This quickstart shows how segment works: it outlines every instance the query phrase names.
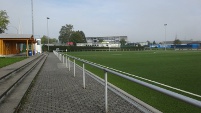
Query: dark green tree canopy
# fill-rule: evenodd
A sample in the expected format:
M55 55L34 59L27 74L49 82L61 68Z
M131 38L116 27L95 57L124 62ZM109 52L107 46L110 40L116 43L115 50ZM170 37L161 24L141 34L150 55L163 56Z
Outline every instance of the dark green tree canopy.
M179 39L175 39L174 41L174 45L182 44L181 43L181 41Z
M48 44L48 37L44 35L41 39L41 43L44 44ZM58 42L59 41L55 38L49 38L49 44L53 44Z
M82 43L86 43L87 42L86 39L85 35L83 31L79 31L79 30L77 31L81 34L82 38Z
M147 40L148 46L152 45L150 41Z
M4 33L7 28L7 26L9 23L8 16L5 10L0 10L0 33Z
M121 39L120 41L121 45L122 46L126 44L126 43L125 39Z
M41 44L48 44L48 40L47 36L44 35L41 39Z
M74 42L74 45L76 45L76 43L86 43L86 39L85 35L83 31L78 31L80 30L76 31L73 31L73 25L69 24L64 25L66 26L62 26L62 27L59 33L60 33L59 40L62 44L66 44L68 42Z
M74 46L76 46L76 43L86 43L86 40L84 32L80 31L75 31L75 33L74 31L70 37L70 42L73 42Z
M59 40L62 44L67 43L65 42L69 42L70 36L72 34L73 30L71 29L73 29L73 25L69 24L64 25L66 26L62 26L62 27L59 33L60 33Z

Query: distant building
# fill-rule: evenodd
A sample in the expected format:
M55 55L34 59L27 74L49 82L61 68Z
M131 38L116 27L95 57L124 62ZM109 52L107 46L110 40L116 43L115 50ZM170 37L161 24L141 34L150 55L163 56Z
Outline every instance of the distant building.
M169 48L195 48L193 49L198 48L200 48L201 46L201 41L197 41L187 40L181 40L181 44L178 44L176 45L175 46L174 41L164 41L164 42L160 44L150 46L153 48L153 47L162 48L166 48L164 47Z
M127 43L128 39L127 36L110 36L106 37L86 37L87 43L77 43L77 46L86 46L101 47L119 47L121 46L120 42L123 38Z
M140 44L142 46L147 46L148 44L148 42L138 42L138 44Z
M128 41L127 36L110 36L106 37L86 37L87 43L96 43L100 42L111 43L121 43L119 42L123 39L127 42Z

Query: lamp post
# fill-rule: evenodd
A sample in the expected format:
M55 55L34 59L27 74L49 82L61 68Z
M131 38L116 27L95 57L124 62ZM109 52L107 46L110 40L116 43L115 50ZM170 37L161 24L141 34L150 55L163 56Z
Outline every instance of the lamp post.
M49 36L48 23L48 19L49 19L51 18L47 17L47 32L48 44L48 53L49 51Z
M166 50L166 28L167 24L164 24L165 28L165 52Z

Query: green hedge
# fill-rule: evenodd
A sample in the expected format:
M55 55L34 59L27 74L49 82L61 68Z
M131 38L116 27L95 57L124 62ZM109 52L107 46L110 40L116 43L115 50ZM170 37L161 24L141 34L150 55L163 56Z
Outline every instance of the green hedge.
M56 48L60 48L58 49L61 50L66 51L66 49L69 51L108 51L110 48L110 50L121 51L140 51L144 50L144 47L125 47L117 48L101 47L96 47L86 46L82 47L74 46L49 46L49 51L52 52L54 50L56 50ZM43 52L48 51L48 47L47 45L43 45L42 48L42 50L45 51Z

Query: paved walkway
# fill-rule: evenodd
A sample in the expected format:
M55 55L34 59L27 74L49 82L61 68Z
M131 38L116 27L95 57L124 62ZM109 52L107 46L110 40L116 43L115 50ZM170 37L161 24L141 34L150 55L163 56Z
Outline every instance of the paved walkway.
M56 56L52 53L50 53L43 67L39 73L35 81L35 84L30 91L24 104L22 108L21 113L65 113L63 112L70 113L101 113L105 112L104 97L104 86L99 83L90 77L86 75L86 89L82 89L82 70L76 69L76 75L77 76L73 77L73 67L69 72L64 63L63 65ZM140 111L131 104L121 98L112 92L108 90L108 101L109 113L140 113Z

